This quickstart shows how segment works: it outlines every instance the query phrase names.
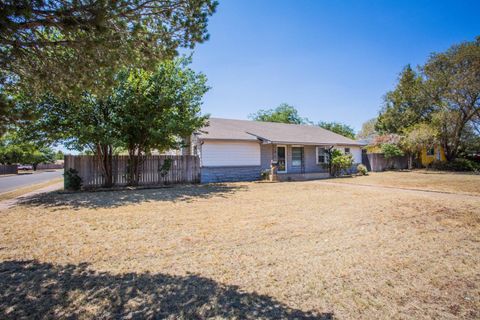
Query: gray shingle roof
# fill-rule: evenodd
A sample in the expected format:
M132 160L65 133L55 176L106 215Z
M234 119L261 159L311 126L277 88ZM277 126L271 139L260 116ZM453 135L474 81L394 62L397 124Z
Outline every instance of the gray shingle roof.
M275 143L295 144L356 145L363 145L362 143L345 137L317 126L278 123L216 118L209 118L209 126L202 129L199 138L203 140L246 140L255 141L259 139Z

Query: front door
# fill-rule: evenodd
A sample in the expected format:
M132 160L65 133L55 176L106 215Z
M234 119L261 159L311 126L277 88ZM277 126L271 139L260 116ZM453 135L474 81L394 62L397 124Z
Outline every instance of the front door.
M277 172L279 173L283 173L287 172L287 166L286 162L287 158L287 151L286 146L277 146L277 158L278 168Z

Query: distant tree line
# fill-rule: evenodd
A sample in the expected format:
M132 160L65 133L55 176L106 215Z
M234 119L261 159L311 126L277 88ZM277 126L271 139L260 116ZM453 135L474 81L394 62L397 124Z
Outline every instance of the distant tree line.
M339 122L329 122L321 121L316 124L305 117L301 117L295 107L290 105L286 103L282 103L277 107L273 109L262 109L254 113L249 115L249 118L256 121L273 122L295 124L316 125L341 135L349 138L354 139L355 137L355 133L354 129L350 126Z

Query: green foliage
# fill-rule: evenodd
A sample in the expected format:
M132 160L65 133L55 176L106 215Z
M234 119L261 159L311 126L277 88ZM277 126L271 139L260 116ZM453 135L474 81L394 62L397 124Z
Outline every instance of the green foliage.
M80 176L78 175L78 171L72 168L69 168L64 174L64 188L67 190L71 190L76 191L81 189L82 184L82 180Z
M387 168L393 169L394 168L394 164L392 161L394 157L402 156L405 154L404 153L400 148L398 144L390 143L385 143L381 144L381 152L387 161Z
M447 159L453 161L465 147L466 137L480 113L480 36L475 41L462 43L451 47L446 52L433 55L423 68L426 79L426 90L434 103L436 115L435 119L440 135L441 144L444 148Z
M43 163L53 163L55 160L55 152L50 148L46 147L42 147L42 148L35 150L32 152L27 154L25 159L23 162L25 163L32 164L34 170L36 170L38 164Z
M434 127L430 124L422 123L418 123L406 129L406 133L401 141L401 148L407 152L411 154L415 154L419 152L424 148L431 148L437 141L437 132Z
M59 149L55 155L55 160L64 160L64 153L60 150Z
M471 160L461 158L457 158L457 159L448 162L440 161L436 161L431 164L430 164L429 168L436 170L445 171L465 171L476 172L480 171L480 164Z
M436 138L445 151L447 159L451 161L476 144L480 135L478 127L480 112L480 83L479 79L480 69L480 36L474 41L451 46L446 52L431 55L427 63L420 68L417 74L408 65L402 73L396 88L387 94L385 100L385 105L378 118L376 129L382 132L408 134L413 126L422 123L431 125L436 132Z
M339 176L343 174L353 166L353 156L350 154L343 154L340 150L334 149L330 152L329 158L330 166L330 174L333 176Z
M35 170L38 163L53 163L55 155L53 150L46 146L29 141L15 130L10 130L5 135L0 138L0 163L5 164L32 164Z
M403 156L404 154L404 152L395 144L389 143L385 143L381 145L381 151L386 159L388 159L399 156Z
M255 113L249 115L249 118L256 121L271 122L287 123L294 124L305 124L309 123L309 120L300 116L296 108L286 103L281 103L277 108L273 109L262 109Z
M173 160L170 158L166 158L159 169L159 173L162 178L163 178L167 175L171 168Z
M368 171L366 166L362 164L360 164L357 166L357 170L358 174L363 176L368 175Z
M118 78L119 84L112 97L112 101L117 111L114 123L115 131L121 144L129 153L132 169L129 175L129 183L133 185L138 184L139 174L139 168L142 155L150 152L154 149L161 151L179 147L181 143L181 138L191 135L194 131L204 126L208 117L200 115L203 95L210 89L206 84L206 77L202 74L197 74L186 66L190 63L190 59L177 59L172 61L165 61L159 64L155 71L151 72L137 69L127 70L121 73Z
M208 39L207 29L208 19L215 11L218 2L211 0L180 0L160 1L138 0L96 1L63 1L59 0L33 1L1 0L0 5L0 65L0 86L13 84L21 87L22 91L41 95L45 92L53 92L63 99L77 98L83 91L88 91L100 97L108 96L114 75L125 66L151 69L157 61L175 56L179 47L193 48L196 43L200 43Z
M398 84L395 90L388 92L385 97L384 106L378 117L375 127L378 132L385 133L395 133L399 134L412 125L429 119L431 107L423 91L423 78L409 66L408 64L400 75Z
M355 132L353 128L348 125L342 123L336 122L320 122L319 121L318 126L351 139L355 139Z
M60 98L50 94L44 95L43 99L39 102L35 101L23 96L18 97L17 108L33 115L31 119L22 121L23 132L30 140L45 143L63 143L70 149L78 150L82 152L86 150L95 151L99 145L110 145L118 148L119 144L115 133L114 122L116 115L116 110L110 98L104 99L100 99L93 95L88 93L83 93L80 100L61 100Z
M102 99L90 93L84 93L80 101L61 100L53 95L46 95L42 102L38 104L27 99L21 100L22 107L33 112L34 116L32 121L24 121L24 127L29 129L28 133L32 140L50 142L62 142L69 148L84 152L89 151L94 153L100 161L106 180L106 186L110 186L112 173L111 158L119 149L127 150L130 156L131 168L129 178L130 184L136 184L140 174L138 170L141 163L141 156L149 153L155 149L161 151L179 146L182 137L188 136L197 129L205 125L207 117L200 115L203 94L207 93L206 77L188 68L189 59L181 58L160 62L154 71L139 69L124 69L116 78L117 85L111 89L111 95Z
M296 108L286 103L283 103L274 109L262 109L255 113L249 115L249 118L256 121L271 122L285 123L292 124L313 124L308 119L300 116ZM348 125L337 122L319 122L317 125L323 128L349 138L354 139L355 135L354 129Z

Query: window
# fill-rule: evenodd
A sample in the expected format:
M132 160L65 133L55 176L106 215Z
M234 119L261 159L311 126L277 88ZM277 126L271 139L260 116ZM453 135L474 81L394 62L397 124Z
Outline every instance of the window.
M344 148L344 153L346 154L350 154L350 148Z
M326 148L322 147L318 147L316 148L317 154L317 164L329 163L328 162L328 153Z
M303 152L303 148L301 147L292 147L292 166L295 167L300 167L302 166Z
M435 154L434 147L427 149L427 156L433 156Z

